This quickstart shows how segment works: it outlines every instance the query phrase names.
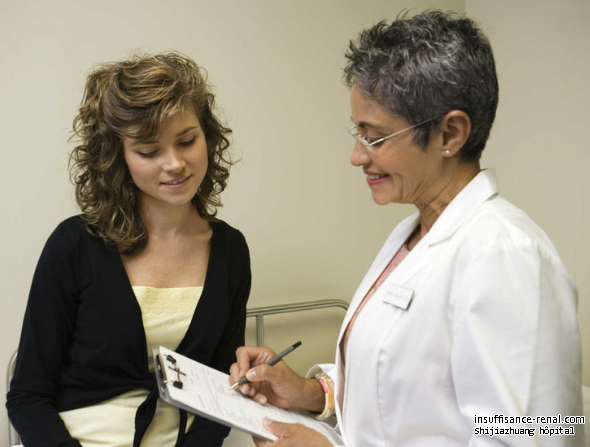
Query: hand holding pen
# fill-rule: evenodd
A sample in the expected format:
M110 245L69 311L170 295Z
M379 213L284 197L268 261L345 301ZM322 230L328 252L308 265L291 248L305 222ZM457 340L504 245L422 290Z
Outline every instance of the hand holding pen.
M269 360L264 363L269 366L273 366L294 350L301 345L301 341L296 342L296 343L282 351L278 354L274 356ZM241 378L230 387L230 390L233 390L240 386L245 385L248 381L248 376L244 376Z
M321 411L324 404L323 391L316 380L303 378L289 368L285 362L277 361L273 366L266 364L276 357L275 352L267 347L246 346L239 348L236 352L237 362L230 367L230 383L236 383L245 376L248 381L236 389L241 393L250 397L262 404L269 403L282 408L305 408L313 411L313 404L306 401L310 388L314 390L314 394L319 390L319 396L318 405L322 406L314 411ZM291 352L296 348L290 347L286 351ZM282 351L279 355L285 356ZM295 347L300 346L296 342Z

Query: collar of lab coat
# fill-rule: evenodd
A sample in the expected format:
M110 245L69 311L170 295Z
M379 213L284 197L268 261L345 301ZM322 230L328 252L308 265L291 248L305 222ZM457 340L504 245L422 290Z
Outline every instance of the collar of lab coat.
M487 169L479 172L469 184L465 186L453 200L449 204L433 225L431 229L424 238L425 242L431 247L450 238L461 225L475 210L479 205L496 195L498 191L495 173L494 169Z

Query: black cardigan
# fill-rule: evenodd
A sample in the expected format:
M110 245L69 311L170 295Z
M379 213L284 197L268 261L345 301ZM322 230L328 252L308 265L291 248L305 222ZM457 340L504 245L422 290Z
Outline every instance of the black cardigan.
M61 223L46 242L35 272L24 319L15 372L7 397L8 415L26 447L80 447L80 443L71 437L58 413L98 403L135 388L145 388L151 393L137 411L134 446L138 446L155 412L157 393L154 375L148 371L146 344L141 312L119 254L115 247L88 233L80 216L74 216ZM248 247L242 233L221 221L211 223L213 234L204 288L187 332L177 349L182 354L227 373L235 357L235 350L244 343L246 308L251 282ZM185 436L186 414L182 411L177 446L213 447L221 446L230 429L197 416Z

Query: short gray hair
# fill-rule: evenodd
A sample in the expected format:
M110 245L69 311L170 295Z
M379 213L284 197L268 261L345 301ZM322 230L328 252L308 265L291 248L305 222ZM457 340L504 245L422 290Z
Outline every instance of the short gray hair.
M430 134L445 114L452 110L462 110L470 117L472 125L471 132L461 152L461 161L471 162L479 159L487 141L495 116L498 100L498 86L494 59L490 43L472 20L434 10L424 12L409 18L405 12L389 25L384 21L362 32L356 41L351 41L346 56L348 61L344 71L344 77L349 88L356 83L364 94L376 100L391 112L404 118L414 125L434 117L438 118L414 128L414 140L424 149L427 145Z

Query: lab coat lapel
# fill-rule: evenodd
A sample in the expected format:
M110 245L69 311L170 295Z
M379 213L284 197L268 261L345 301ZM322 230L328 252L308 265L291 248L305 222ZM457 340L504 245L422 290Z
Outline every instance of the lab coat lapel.
M350 320L356 311L361 301L395 254L417 226L419 214L415 213L404 220L395 228L380 251L355 293L343 322L338 339L338 344L340 344L341 338Z
M362 300L370 288L395 254L412 233L418 224L419 213L415 213L404 220L394 229L377 256L355 293L341 327L336 350L336 383L338 387L342 384L343 374L340 346L344 332ZM348 445L346 440L347 436L342 417L341 408L337 404L335 410L338 424L345 445ZM339 388L336 393L338 395L345 390Z

